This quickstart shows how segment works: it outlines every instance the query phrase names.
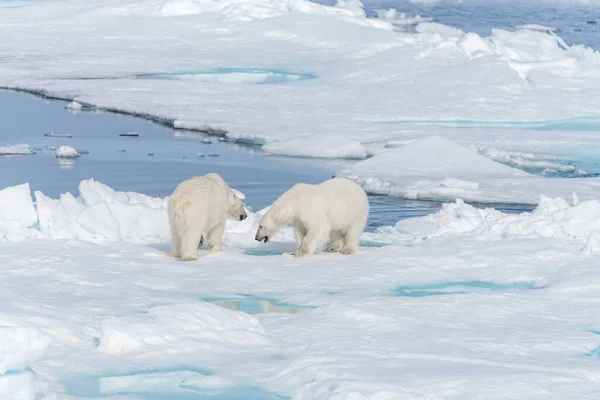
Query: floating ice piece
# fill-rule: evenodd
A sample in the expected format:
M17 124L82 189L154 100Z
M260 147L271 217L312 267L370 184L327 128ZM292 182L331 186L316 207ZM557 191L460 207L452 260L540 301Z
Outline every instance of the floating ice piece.
M211 138L205 138L201 140L201 143L206 144L212 144L217 140L215 140Z
M73 101L68 104L67 104L66 108L70 110L78 111L82 109L83 107L84 106L76 101Z
M59 158L75 159L75 158L79 157L79 152L78 154L77 150L70 146L60 146L56 151L56 157Z
M219 157L220 155L216 153L209 153L208 156L211 157Z
M27 144L18 144L14 145L0 145L0 155L29 155L34 154L33 150L31 146Z
M55 132L49 132L51 133L47 133L43 136L49 137L53 137L68 138L72 138L73 136L72 134Z
M136 132L126 132L128 133L123 133L119 134L119 136L124 137L139 137L139 134Z

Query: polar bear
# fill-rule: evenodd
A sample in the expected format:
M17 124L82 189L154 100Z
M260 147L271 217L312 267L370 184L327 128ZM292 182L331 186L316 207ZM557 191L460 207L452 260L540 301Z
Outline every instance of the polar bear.
M221 243L227 219L242 220L248 218L242 202L230 188L220 175L212 172L206 175L194 177L180 183L169 198L168 203L168 213L171 232L172 247L171 256L180 257L185 261L193 261L198 259L197 252L198 248L202 246L204 239L203 233L207 233L207 243L209 251L221 251Z
M332 240L326 251L353 254L358 251L360 236L365 227L369 212L369 205L368 198L364 190L357 184L345 178L333 178L316 185L299 183L294 186L279 197L261 219L254 240L266 242L282 228L287 225L292 225L295 235L297 247L294 255L298 257L311 255L324 246L329 238Z

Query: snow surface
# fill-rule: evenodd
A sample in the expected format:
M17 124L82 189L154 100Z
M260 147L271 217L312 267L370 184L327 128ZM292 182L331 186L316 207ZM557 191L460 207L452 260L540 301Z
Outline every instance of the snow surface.
M217 2L205 0L98 1L60 0L49 2L27 2L25 7L7 9L0 17L0 35L9 39L1 43L0 86L39 91L74 101L72 105L94 106L154 117L179 128L213 129L229 140L258 143L266 153L305 157L362 159L379 151L387 141L415 139L433 135L444 136L462 145L534 153L541 143L555 150L564 145L565 137L579 148L598 148L595 136L578 130L547 135L543 132L527 130L529 124L544 126L559 121L599 119L600 57L598 51L579 45L568 45L554 32L529 24L515 30L493 29L487 37L394 11L378 12L379 18L366 17L359 1L339 1L333 8L304 0L268 1L230 0ZM515 190L542 192L559 181L531 180L514 176ZM477 128L469 130L436 126L436 121L467 121ZM371 169L371 178L383 181L386 169ZM559 182L570 187L570 181Z
M165 215L164 201L135 193L116 193L98 182L83 181L78 198L62 195L63 208L54 207L49 221L74 221L71 226L62 226L66 236L84 241L46 236L16 241L7 236L0 243L0 278L4 284L0 296L0 351L3 369L23 368L0 376L0 390L20 390L21 395L13 398L33 400L38 392L50 398L84 398L83 393L115 394L121 390L133 393L160 393L172 399L188 390L176 383L185 380L193 390L221 392L255 386L293 399L470 398L526 399L543 393L545 399L596 398L600 367L596 353L600 344L597 258L600 240L600 200L543 198L534 212L511 216L492 209L477 209L460 201L445 205L440 212L427 217L404 220L393 226L363 235L364 242L381 243L378 247L363 247L356 257L322 253L302 260L283 254L295 248L289 231L267 245L257 245L252 234L263 210L228 226L224 253L209 254L203 249L199 262L185 263L168 256L169 243L156 243L161 234L148 235L144 224ZM140 223L128 237L145 238L150 245L125 240L107 241L81 235L80 218L72 215L73 203L83 207L91 220L109 219L107 212L122 212L116 221L135 219ZM304 313L250 315L211 304L209 299L276 299L278 303L316 307ZM41 233L47 207L37 203Z
M600 179L547 177L524 172L533 169L575 175L577 171L562 162L598 152L597 130L569 129L578 123L599 121L600 53L579 45L568 46L555 32L527 27L513 31L494 29L488 37L390 10L367 19L359 1L339 0L333 8L301 0L143 0L55 0L51 2L20 2L0 14L0 86L36 91L72 101L71 109L99 107L152 117L174 127L210 130L226 140L249 142L269 153L301 157L348 158L339 174L352 177L370 191L412 198L455 200L433 216L405 220L363 235L360 254L352 257L322 253L300 260L286 254L296 247L289 227L267 244L257 244L253 235L264 209L249 214L245 221L228 221L221 254L200 250L198 263L185 263L168 256L169 238L165 199L115 190L94 180L82 180L77 193L51 198L25 184L0 189L0 396L12 400L99 398L114 395L120 398L182 398L234 390L245 399L254 387L296 400L413 399L596 399L600 382L600 274L597 267L600 248ZM311 310L295 314L247 314L217 306L222 301L262 300ZM534 212L511 215L467 205L465 201L537 204ZM559 124L563 130L542 130Z

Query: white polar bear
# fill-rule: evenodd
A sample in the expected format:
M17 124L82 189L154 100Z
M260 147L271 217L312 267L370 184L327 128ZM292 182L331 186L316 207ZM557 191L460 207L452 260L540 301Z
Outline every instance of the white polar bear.
M293 225L297 246L295 257L312 255L326 244L328 238L332 239L326 251L353 254L358 251L360 236L365 227L369 212L368 198L364 190L357 184L347 179L341 178L333 178L316 185L306 184L298 184L287 191L276 200L260 221L255 240L266 242L282 228L287 225Z
M171 256L180 257L185 261L193 261L198 259L197 252L198 248L202 246L204 238L202 234L207 233L207 242L209 251L221 251L221 243L227 219L244 220L247 216L242 202L230 188L220 175L212 172L206 175L191 178L180 183L169 198L168 203L168 211L171 233L172 247Z

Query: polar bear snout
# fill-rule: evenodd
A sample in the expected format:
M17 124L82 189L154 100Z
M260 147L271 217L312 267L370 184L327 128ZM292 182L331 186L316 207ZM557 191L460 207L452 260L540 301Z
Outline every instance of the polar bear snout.
M263 242L264 240L264 243L267 243L269 239L268 236L262 236L261 238L258 234L255 236L255 240L259 242Z
M247 217L247 213L244 211L243 210L239 217L239 220L242 221L246 219Z

